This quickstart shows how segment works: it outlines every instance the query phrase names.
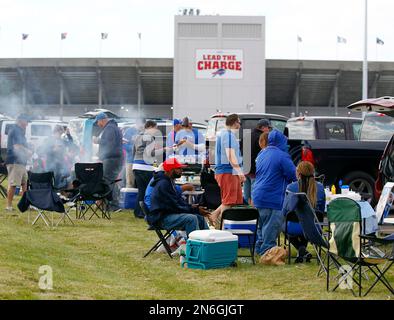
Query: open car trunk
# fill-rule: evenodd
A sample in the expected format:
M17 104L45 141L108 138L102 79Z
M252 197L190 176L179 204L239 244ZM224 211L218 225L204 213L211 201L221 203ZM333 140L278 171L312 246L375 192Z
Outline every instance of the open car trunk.
M348 108L352 110L364 112L368 112L372 111L381 113L394 117L394 97L386 96L384 96L384 97L361 100L352 104L347 107Z

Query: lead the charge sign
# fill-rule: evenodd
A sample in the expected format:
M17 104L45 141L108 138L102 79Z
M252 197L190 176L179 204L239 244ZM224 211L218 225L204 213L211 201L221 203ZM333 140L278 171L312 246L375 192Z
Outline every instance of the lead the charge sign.
M235 49L196 49L196 78L201 79L243 79L243 69L244 65L243 58L243 51Z

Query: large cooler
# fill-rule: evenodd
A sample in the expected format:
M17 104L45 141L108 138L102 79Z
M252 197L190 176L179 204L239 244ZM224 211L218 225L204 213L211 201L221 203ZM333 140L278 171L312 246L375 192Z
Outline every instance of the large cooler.
M186 256L182 265L183 267L186 263L188 268L195 269L203 269L222 268L231 266L237 259L238 243L238 236L234 235L230 232L222 230L197 230L190 233L186 246Z
M256 220L240 221L227 220L223 220L224 230L241 229L245 229L250 230L254 232L256 229ZM238 242L239 248L249 248L249 240L247 235L239 235L238 238ZM253 236L250 236L250 241L253 241Z
M120 195L119 204L121 208L126 209L134 209L136 205L137 200L138 190L137 188L122 188L120 191Z

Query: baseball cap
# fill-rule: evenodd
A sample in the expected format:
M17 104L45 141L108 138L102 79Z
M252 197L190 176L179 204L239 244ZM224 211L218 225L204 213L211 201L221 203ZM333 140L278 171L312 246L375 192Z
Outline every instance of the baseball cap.
M182 123L183 122L179 119L173 119L173 126L177 125Z
M30 117L26 114L22 114L24 113L20 114L19 114L16 119L16 120L27 121L27 122L30 121Z
M169 158L163 162L163 168L165 172L168 172L172 170L172 169L183 168L187 166L182 164L175 158Z
M267 119L263 118L261 119L257 122L257 126L258 128L263 127L267 127L272 128L271 122Z
M104 112L100 112L102 113L97 114L95 120L96 123L98 121L101 120L108 118L108 117Z

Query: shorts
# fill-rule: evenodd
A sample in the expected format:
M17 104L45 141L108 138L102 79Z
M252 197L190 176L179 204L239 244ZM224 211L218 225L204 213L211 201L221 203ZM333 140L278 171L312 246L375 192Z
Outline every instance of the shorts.
M8 186L17 187L15 186L20 186L27 183L27 172L26 167L25 165L17 164L7 164L8 178Z
M242 189L240 179L238 175L234 175L230 173L226 173L222 174L215 174L215 178L219 185L221 192L221 200L223 205L230 205L243 204Z

